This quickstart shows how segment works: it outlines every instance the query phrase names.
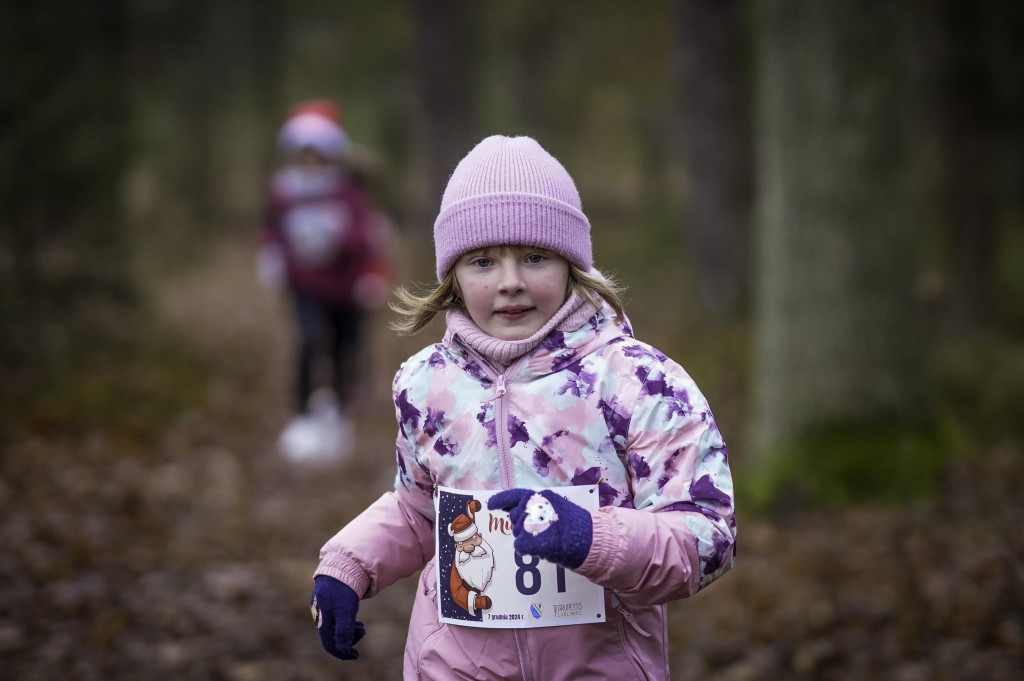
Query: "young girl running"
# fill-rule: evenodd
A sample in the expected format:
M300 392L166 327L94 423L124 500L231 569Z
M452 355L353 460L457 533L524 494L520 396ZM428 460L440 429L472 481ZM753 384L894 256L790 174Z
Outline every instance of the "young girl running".
M669 679L666 603L693 595L732 568L736 533L731 478L725 445L705 398L684 369L653 347L634 339L615 286L593 268L589 223L573 181L563 166L532 138L494 136L484 139L458 164L445 190L434 228L438 287L422 297L399 289L397 331L415 334L443 311L448 325L443 339L407 359L392 384L398 424L396 485L325 544L314 578L312 614L325 649L340 659L357 659L356 643L367 633L356 617L359 601L422 569L406 645L404 672L406 679Z

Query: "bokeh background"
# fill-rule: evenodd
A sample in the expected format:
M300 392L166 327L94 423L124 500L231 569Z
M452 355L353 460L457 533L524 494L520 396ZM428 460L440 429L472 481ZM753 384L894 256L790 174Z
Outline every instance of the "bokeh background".
M343 461L316 470L286 462L273 445L289 414L291 342L287 301L257 283L255 260L266 179L278 161L274 139L288 107L304 98L335 97L375 198L393 222L400 282L431 280L431 225L448 173L477 140L490 133L531 134L562 160L577 181L593 230L597 263L628 285L627 309L638 335L682 363L706 393L726 438L738 488L739 556L735 570L699 596L669 607L674 679L1017 679L1024 668L1024 50L1024 5L1013 0L905 2L818 0L451 1L175 0L35 1L0 8L0 676L12 679L398 679L415 576L361 606L368 631L360 662L343 664L324 653L308 619L308 594L319 545L392 484L394 431L389 382L401 359L441 334L438 326L404 340L387 331L388 312L373 315L358 404L356 452Z

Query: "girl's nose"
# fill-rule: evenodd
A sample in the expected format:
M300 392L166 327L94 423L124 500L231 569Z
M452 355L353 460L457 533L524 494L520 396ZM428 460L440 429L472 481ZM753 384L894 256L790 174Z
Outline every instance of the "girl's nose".
M500 270L499 289L505 293L511 293L521 291L524 287L524 283L521 270L519 266L518 262L505 260L500 265Z

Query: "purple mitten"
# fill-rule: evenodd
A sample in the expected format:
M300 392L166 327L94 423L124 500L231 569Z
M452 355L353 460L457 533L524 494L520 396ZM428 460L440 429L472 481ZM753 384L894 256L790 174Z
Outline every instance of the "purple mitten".
M337 579L324 575L317 575L314 579L314 586L311 603L311 611L324 649L333 656L343 660L357 659L360 654L353 646L365 635L365 628L362 622L355 619L360 599L351 588Z
M501 509L507 511L513 524L514 546L520 554L537 556L569 569L579 568L588 555L593 540L593 522L588 511L569 501L552 490L544 490L538 493L528 489L516 488L497 493L490 498L488 505L489 510ZM536 505L530 499L537 493L550 503L553 514L540 507L540 513L528 512L527 507Z

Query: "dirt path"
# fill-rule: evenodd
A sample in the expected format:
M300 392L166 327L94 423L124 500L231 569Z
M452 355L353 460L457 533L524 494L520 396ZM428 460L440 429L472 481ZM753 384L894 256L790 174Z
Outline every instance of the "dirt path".
M231 358L211 401L225 413L222 435L227 441L217 452L224 477L239 481L233 500L220 510L221 528L201 521L210 514L200 511L195 523L208 528L210 534L197 542L211 550L230 536L237 544L219 567L205 567L205 576L223 591L219 597L246 604L237 614L239 630L249 639L257 630L269 646L255 646L245 655L237 640L224 651L232 659L231 679L338 678L341 664L322 651L309 618L307 603L319 545L393 484L394 415L390 399L390 378L407 351L386 328L383 313L369 319L367 346L372 349L363 362L361 388L351 408L357 442L352 454L341 463L307 467L290 463L278 455L273 444L290 415L291 325L287 299L255 285L251 252L228 243L209 266L169 291L164 305L169 317L214 351L229 350ZM372 634L359 646L365 659L344 668L344 678L363 679L400 678L406 622L416 579L412 577L363 607L360 615Z
M399 341L375 318L371 330L372 357L357 408L358 440L354 455L339 464L315 469L297 467L278 456L273 443L288 414L288 328L284 301L255 285L251 253L245 245L225 243L207 263L162 291L160 307L169 324L217 367L204 398L148 447L103 433L74 439L57 436L15 443L0 458L0 677L15 679L224 679L236 681L399 678L414 577L363 603L360 614L368 629L358 663L339 663L321 650L306 605L318 548L333 533L393 483L393 425L388 386L397 364L425 341ZM1024 665L1024 501L1018 491L1024 479L1020 450L1008 445L1005 451L952 477L948 498L932 507L907 511L861 510L840 514L806 513L769 522L740 519L739 563L730 575L696 598L669 606L674 679L696 679L1016 679Z
M15 679L229 679L241 681L338 678L341 667L321 649L310 620L307 603L319 545L393 483L393 415L388 392L398 345L380 346L384 319L373 319L373 348L383 347L365 370L368 388L361 393L356 411L358 444L349 460L313 469L293 466L277 455L273 443L289 415L289 331L285 301L256 285L249 245L226 242L206 264L160 291L158 307L171 328L216 367L201 403L177 419L156 442L146 447L105 432L81 438L46 437L12 444L3 453L0 486L0 669L0 677ZM366 659L343 672L350 679L398 678L412 583L402 583L361 612L372 634L361 646Z

